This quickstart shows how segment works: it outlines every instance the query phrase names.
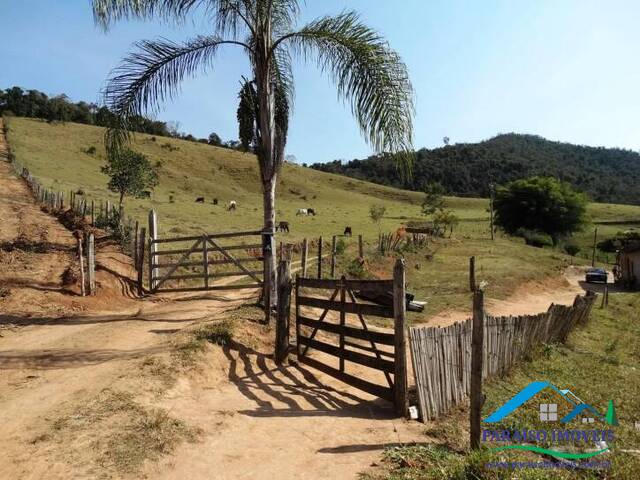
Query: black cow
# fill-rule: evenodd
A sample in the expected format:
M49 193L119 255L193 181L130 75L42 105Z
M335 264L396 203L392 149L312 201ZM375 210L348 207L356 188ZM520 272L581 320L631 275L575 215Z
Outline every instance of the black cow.
M205 202L205 198L203 197L199 197L194 201L197 203L203 203Z
M312 208L307 208L307 215L311 215L315 216L316 214L314 209Z
M286 232L289 233L289 222L285 221L280 221L276 227L276 231Z
M347 226L344 231L343 235L351 237L352 235L352 227L348 226Z
M219 199L215 198L213 200L213 205L218 205L218 200Z

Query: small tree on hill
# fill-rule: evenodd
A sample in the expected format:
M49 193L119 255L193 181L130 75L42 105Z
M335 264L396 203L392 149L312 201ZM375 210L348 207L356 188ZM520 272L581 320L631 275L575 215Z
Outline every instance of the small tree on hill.
M422 208L423 214L427 216L434 215L436 212L444 210L445 206L445 202L443 196L445 193L445 188L439 183L433 182L426 185L425 190L425 197L423 201Z
M386 206L379 204L370 206L369 214L371 219L373 223L377 225L380 231L380 223L386 212Z
M117 155L110 155L108 159L107 164L102 167L101 171L110 177L108 184L109 190L119 194L119 206L122 207L124 196L141 197L144 191L151 189L159 183L157 168L152 165L146 156L142 154L129 149L121 150Z
M511 182L502 187L497 188L494 203L496 214L495 222L508 233L517 234L518 230L525 230L541 232L550 236L555 245L562 236L569 235L581 229L586 221L586 208L587 200L584 194L576 191L567 183L548 177L532 177Z

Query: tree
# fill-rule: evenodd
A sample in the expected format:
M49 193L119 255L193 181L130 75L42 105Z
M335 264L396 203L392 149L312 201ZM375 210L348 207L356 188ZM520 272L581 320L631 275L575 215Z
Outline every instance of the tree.
M156 186L159 182L157 169L150 162L146 156L142 154L129 149L124 149L115 154L109 155L107 159L107 164L102 167L101 171L110 177L108 184L109 190L119 194L119 207L123 205L124 195L141 198L144 192Z
M133 115L157 110L159 102L176 95L182 79L212 68L214 58L221 47L236 47L247 56L252 69L252 78L242 79L237 113L241 144L256 154L262 186L264 231L273 233L275 224L275 194L278 174L283 164L293 92L292 63L295 57L304 60L314 58L319 68L335 82L339 96L347 100L365 138L377 152L407 153L400 158L408 161L412 147L413 93L405 65L380 34L362 23L357 14L350 12L318 18L299 28L295 25L300 13L298 0L92 0L94 18L105 30L115 21L132 18L145 19L153 18L183 20L193 12L205 13L214 34L202 35L180 44L164 39L138 42L136 50L113 71L104 92L105 102L120 120L119 125L106 132L107 151L122 149L129 138L127 119ZM265 272L273 289L271 297L275 299L275 242L271 234L271 246L265 253Z
M221 146L222 144L222 140L219 135L218 135L214 132L213 132L208 136L208 141L209 145L217 146Z
M436 212L433 216L434 227L438 230L442 228L443 235L448 228L450 230L449 237L451 237L454 227L459 223L459 218L450 210L443 209Z
M445 202L443 196L445 194L445 190L440 183L433 182L426 185L425 190L425 197L422 206L422 213L427 216L434 215L438 211L445 209Z
M377 225L380 231L380 223L386 212L386 207L380 204L371 205L369 212L370 217L373 223Z
M586 208L587 200L585 195L574 190L569 184L550 177L531 177L531 178L516 180L496 189L494 204L495 212L495 223L511 234L517 234L518 230L525 230L544 233L550 236L555 246L562 236L566 236L580 230L586 222Z

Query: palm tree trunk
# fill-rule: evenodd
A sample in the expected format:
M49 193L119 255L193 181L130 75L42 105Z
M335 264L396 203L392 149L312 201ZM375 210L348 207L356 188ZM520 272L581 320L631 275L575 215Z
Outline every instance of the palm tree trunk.
M263 183L263 204L264 220L263 231L270 233L269 238L270 245L265 245L264 252L265 278L266 285L270 287L271 293L270 297L272 306L277 305L276 271L277 273L276 258L275 225L275 201L276 175L271 176L273 177Z

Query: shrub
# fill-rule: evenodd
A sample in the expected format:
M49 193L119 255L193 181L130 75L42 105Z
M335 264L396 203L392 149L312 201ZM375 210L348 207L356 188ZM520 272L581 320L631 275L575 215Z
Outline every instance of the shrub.
M213 323L205 325L196 330L194 333L197 340L205 340L211 343L223 346L229 344L233 337L234 326L231 320L225 320L219 323Z
M532 246L540 248L553 245L553 241L550 235L538 231L521 228L515 234L524 238L526 244Z
M338 255L342 255L345 251L346 247L346 243L343 238L339 238L336 243L336 254Z
M345 266L345 271L350 278L361 279L365 279L368 277L368 273L365 268L364 263L357 259L353 259Z
M91 146L84 150L85 153L89 155L93 155L95 154L97 150L95 146Z
M570 244L566 244L564 248L565 252L571 256L574 256L581 250L579 246L573 243L568 243Z

